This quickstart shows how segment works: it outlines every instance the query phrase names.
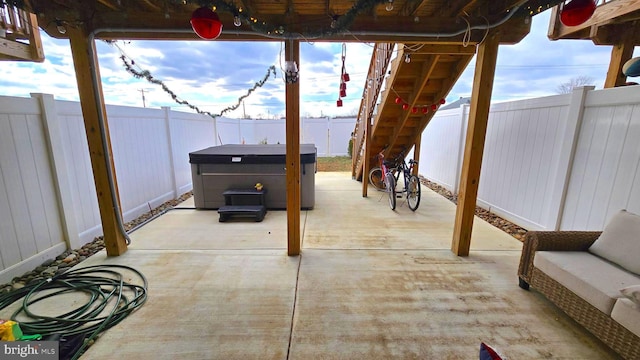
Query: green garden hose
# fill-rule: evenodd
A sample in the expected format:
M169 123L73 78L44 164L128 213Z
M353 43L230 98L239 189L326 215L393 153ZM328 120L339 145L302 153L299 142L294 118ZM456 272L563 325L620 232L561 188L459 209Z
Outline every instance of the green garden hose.
M114 326L144 304L147 298L147 279L138 270L122 265L96 265L71 270L40 282L33 282L22 288L0 296L0 310L22 300L22 305L12 314L11 320L18 322L25 335L42 335L44 340L49 336L60 338L71 337L84 334L84 342L71 359L77 359L90 341L95 339L100 333ZM52 298L73 293L85 294L80 299L89 298L86 302L72 308L64 308L65 304L73 306L69 301L58 301L58 305L62 314L53 316L34 313L33 305ZM132 273L138 278L137 284L124 281L124 275L117 270L125 270Z

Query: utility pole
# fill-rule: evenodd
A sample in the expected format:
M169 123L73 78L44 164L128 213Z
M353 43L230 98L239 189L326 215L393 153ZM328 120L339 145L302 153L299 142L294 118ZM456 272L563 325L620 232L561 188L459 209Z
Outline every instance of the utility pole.
M244 101L242 102L243 108L243 119L247 119L246 110Z
M147 108L146 107L145 95L145 89L140 89L137 91L141 92L142 95L143 107Z

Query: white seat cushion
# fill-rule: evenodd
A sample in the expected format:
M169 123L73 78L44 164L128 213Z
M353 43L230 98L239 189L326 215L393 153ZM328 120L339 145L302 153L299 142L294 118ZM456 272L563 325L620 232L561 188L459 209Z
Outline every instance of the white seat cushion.
M629 330L636 335L640 337L640 308L633 303L630 299L622 298L617 300L612 311L611 318Z
M553 251L537 251L534 260L534 266L607 315L610 314L617 299L623 296L620 292L621 288L640 283L640 277L626 271L611 263L585 251L575 252Z
M589 251L618 265L636 274L640 274L640 216L621 210L612 217L597 240L590 246Z

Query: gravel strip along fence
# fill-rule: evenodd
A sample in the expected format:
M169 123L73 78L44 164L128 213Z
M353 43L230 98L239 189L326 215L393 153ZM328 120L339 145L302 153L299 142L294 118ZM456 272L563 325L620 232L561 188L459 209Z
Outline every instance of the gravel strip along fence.
M503 231L517 239L523 241L524 236L527 232L527 230L504 219L492 213L485 209L476 206L475 211L475 215L486 221L495 227ZM440 195L446 198L455 204L457 204L457 196L452 194L450 191L441 186L436 183L432 182L421 176L420 177L421 183Z

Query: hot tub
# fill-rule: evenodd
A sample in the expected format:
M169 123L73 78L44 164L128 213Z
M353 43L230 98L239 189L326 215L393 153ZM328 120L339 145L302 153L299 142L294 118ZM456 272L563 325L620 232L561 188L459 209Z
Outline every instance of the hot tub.
M194 201L197 209L217 209L226 204L222 192L232 189L252 189L257 183L261 183L266 191L265 196L265 204L268 209L286 209L286 175L285 171L286 157L286 148L284 144L251 145L241 145L231 144L206 148L189 154L192 174ZM301 208L306 210L314 208L315 198L316 148L314 144L300 144L301 163L300 176L301 198Z

